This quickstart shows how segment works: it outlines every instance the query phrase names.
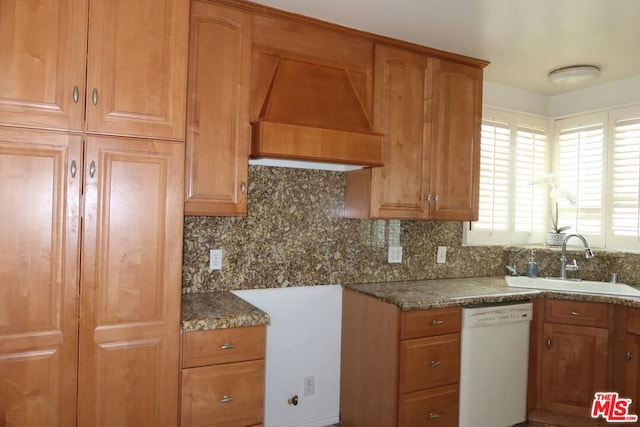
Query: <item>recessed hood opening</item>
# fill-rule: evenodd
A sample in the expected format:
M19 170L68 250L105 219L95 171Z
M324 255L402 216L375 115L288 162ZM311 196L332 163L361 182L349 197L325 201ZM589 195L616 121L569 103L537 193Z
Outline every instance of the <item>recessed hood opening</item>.
M267 158L366 166L382 166L382 135L373 131L370 121L347 70L284 58L278 58L259 118L252 123L252 158Z

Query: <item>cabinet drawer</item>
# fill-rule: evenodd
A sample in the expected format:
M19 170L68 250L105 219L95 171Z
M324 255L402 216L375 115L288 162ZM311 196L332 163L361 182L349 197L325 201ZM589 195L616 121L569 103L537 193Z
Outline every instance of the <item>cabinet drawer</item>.
M403 393L415 391L427 388L457 383L459 379L460 361L460 333L441 336L402 341L400 345L399 376L399 392Z
M248 360L263 359L265 354L265 346L266 328L262 326L254 326L250 327L244 327L186 332L183 337L183 367L185 368Z
M459 393L457 384L401 395L399 399L398 412L398 427L430 427L434 426L445 427L454 427L458 426L458 400Z
M408 339L448 334L460 332L461 328L461 309L458 307L452 308L435 309L405 312L401 315L401 339Z
M640 309L627 308L627 331L631 333L640 335Z
M545 300L545 322L566 324L571 325L586 326L608 328L608 314L609 308L607 304L580 301L562 300Z
M182 370L182 427L211 426L249 426L260 424L263 419L264 380L264 360L251 361L186 369Z

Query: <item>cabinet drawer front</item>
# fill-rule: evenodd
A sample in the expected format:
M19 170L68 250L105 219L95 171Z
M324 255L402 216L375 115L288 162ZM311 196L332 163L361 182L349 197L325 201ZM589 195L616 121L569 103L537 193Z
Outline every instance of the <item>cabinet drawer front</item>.
M458 307L454 308L449 308L425 310L406 312L401 315L401 339L407 339L448 334L460 332L461 328L461 309Z
M459 396L457 384L401 395L399 399L398 412L398 427L430 427L434 426L449 427L456 427L458 424L458 404Z
M560 300L552 300L545 300L545 322L558 323L573 325L608 328L608 316L609 306L606 304L582 301Z
M627 308L627 330L628 332L640 335L640 309Z
M251 327L245 327L200 331L186 332L183 337L183 367L187 368L207 365L259 359L263 359L265 354L265 344L266 328L262 326L255 326Z
M460 358L460 334L449 335L402 341L400 345L399 392L403 393L415 391L427 388L455 383L459 381Z
M263 417L264 385L264 360L253 361L186 369L182 373L182 427L209 426L243 426L261 424Z

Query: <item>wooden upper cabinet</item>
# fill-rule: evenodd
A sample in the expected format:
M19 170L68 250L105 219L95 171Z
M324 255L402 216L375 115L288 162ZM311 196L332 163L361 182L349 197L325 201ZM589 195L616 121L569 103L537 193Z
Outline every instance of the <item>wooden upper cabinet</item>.
M0 14L0 124L44 128L81 130L83 120L87 17L89 0L1 0Z
M75 425L76 397L77 344L79 239L79 216L82 159L80 136L63 133L0 128L0 250L2 260L0 264L0 425L41 426L59 427Z
M407 218L420 219L428 217L428 207L423 197L428 193L430 108L425 99L431 89L429 83L431 79L430 58L410 51L379 45L376 46L374 88L374 126L380 132L386 135L383 148L384 167L371 169L371 216L377 218Z
M430 204L430 218L438 220L478 220L479 189L480 135L482 112L482 68L437 59L433 61L432 88L431 163L431 177L430 194L433 200Z
M185 131L186 90L189 10L189 0L91 0L89 23L86 104L87 132L130 135L183 140Z
M246 215L248 162L250 142L249 106L251 46L251 15L236 9L222 7L203 1L193 1L191 12L191 31L189 60L188 113L187 123L185 215Z
M482 68L428 56L419 52L383 45L376 45L374 88L374 125L377 131L386 135L383 149L384 167L360 170L347 173L345 196L345 216L359 218L466 220L476 219L478 209L479 154L482 84Z
M184 140L185 124L189 0L138 0L134 2L123 0L3 0L0 14L0 124L50 129L82 130L84 126L89 132Z
M178 421L179 338L180 318L182 245L176 243L182 240L182 203L184 163L183 144L141 139L89 136L86 143L84 176L85 202L82 254L82 289L80 326L78 427L138 426L143 427L177 426Z

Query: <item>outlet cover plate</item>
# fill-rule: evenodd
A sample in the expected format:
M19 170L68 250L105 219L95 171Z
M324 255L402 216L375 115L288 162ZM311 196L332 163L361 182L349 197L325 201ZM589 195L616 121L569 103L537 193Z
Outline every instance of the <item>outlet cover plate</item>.
M222 259L223 253L222 249L212 249L211 248L210 253L209 262L210 260L209 269L210 271L215 270L221 270L222 268Z
M400 246L390 246L388 250L388 263L402 263L402 254L403 248Z

